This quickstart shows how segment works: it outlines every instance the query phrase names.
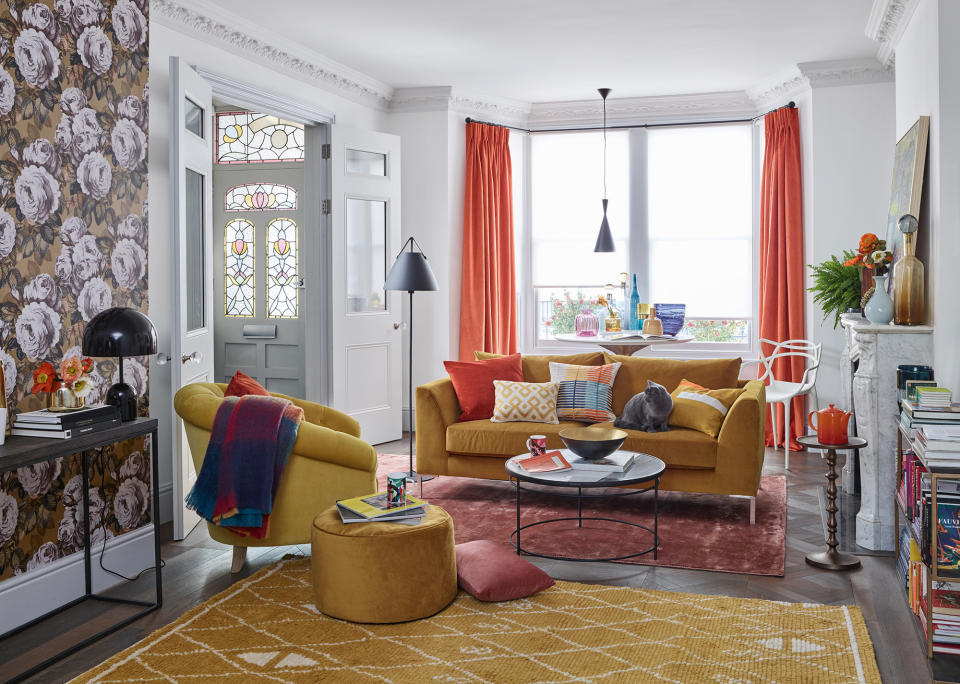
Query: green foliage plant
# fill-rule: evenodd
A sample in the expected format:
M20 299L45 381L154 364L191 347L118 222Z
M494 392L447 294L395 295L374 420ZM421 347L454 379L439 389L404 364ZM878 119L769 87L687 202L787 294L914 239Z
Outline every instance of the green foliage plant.
M833 313L835 329L839 325L840 314L859 305L861 290L861 278L860 269L855 265L848 266L843 263L855 257L855 253L850 250L844 250L842 260L835 255L818 265L808 265L812 270L813 286L808 289L814 294L814 300L824 312L824 321Z

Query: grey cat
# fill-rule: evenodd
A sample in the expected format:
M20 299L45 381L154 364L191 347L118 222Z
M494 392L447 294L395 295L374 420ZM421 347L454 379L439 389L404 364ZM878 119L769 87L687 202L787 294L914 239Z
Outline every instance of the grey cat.
M633 396L627 403L622 414L615 420L614 425L619 428L645 431L650 433L668 430L668 419L673 407L673 399L665 387L648 379L647 387L644 391Z

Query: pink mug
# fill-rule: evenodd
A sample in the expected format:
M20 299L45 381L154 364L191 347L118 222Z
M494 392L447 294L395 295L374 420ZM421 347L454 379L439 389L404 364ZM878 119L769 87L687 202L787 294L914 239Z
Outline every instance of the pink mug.
M547 440L545 435L532 435L526 442L526 446L532 456L537 456L546 453L547 445Z

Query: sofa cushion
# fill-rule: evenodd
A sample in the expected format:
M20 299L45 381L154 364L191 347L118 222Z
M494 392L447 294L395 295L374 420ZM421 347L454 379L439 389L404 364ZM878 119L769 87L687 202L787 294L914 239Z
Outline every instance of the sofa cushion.
M582 366L550 362L551 380L559 384L559 390L557 402L557 414L560 419L580 421L590 423L608 421L616 418L616 414L612 412L612 389L620 364L606 364L602 366Z
M622 414L624 407L631 397L645 388L649 379L666 387L667 391L671 392L685 379L710 389L730 388L737 387L741 361L740 357L729 359L712 359L680 360L651 357L631 357L619 355L604 354L606 363L621 363L613 389L613 411L618 415Z
M461 409L460 421L468 421L491 418L495 403L494 380L504 380L519 381L523 380L519 354L480 362L465 362L445 361L444 365L449 375Z
M559 422L557 415L557 401L559 385L555 383L531 383L494 380L495 404L491 422L515 422L520 421L555 424Z
M604 365L604 356L602 352L589 352L565 355L523 355L522 360L523 377L526 382L534 382L538 383L549 382L551 379L549 367L550 362L555 362L575 365L594 366ZM475 357L478 361L496 358L502 355L479 351L475 351Z
M582 423L570 422L561 422L557 424L549 424L522 422L494 423L488 420L478 420L466 422L459 422L448 426L446 432L446 450L451 453L505 457L517 455L527 451L526 441L533 433L546 435L548 449L565 448L558 435L559 431L566 427L582 427Z
M242 372L237 370L227 386L223 394L224 397L235 396L239 397L247 395L253 395L270 396L270 394L259 382Z
M683 428L672 428L666 432L650 433L626 429L628 436L620 449L651 454L664 461L668 468L699 469L715 469L717 464L717 440L695 430ZM613 427L612 423L597 424L598 427Z
M560 430L570 427L582 427L582 423L562 422L556 425L517 422L509 423L492 423L486 419L449 425L446 432L446 449L449 453L467 456L483 456L503 459L526 452L526 441L533 433L546 435L548 449L561 449L565 446L559 437ZM712 469L716 467L717 457L717 441L700 432L681 428L659 433L649 433L627 430L628 435L622 449L652 454L665 462L669 468ZM599 423L603 427L612 427L612 423Z
M674 402L673 409L669 417L669 425L697 430L715 439L719 433L726 415L738 397L745 391L741 388L733 388L710 390L684 379L671 394Z

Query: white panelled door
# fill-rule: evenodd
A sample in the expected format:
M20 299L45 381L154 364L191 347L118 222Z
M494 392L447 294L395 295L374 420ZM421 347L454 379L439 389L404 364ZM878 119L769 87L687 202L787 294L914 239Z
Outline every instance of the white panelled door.
M174 267L172 278L173 291L171 373L173 393L191 382L213 381L214 332L212 278L212 140L214 135L212 94L209 85L189 66L176 57L170 57L171 148L170 154L172 232L174 239L172 260ZM181 419L174 414L172 441L173 449L174 539L183 539L199 521L199 517L185 506L184 499L197 477Z
M332 405L359 420L364 440L373 444L399 439L402 434L401 416L402 378L401 355L401 301L398 292L385 292L383 288L386 275L400 246L400 140L398 136L333 125L331 129L331 336L331 377Z

